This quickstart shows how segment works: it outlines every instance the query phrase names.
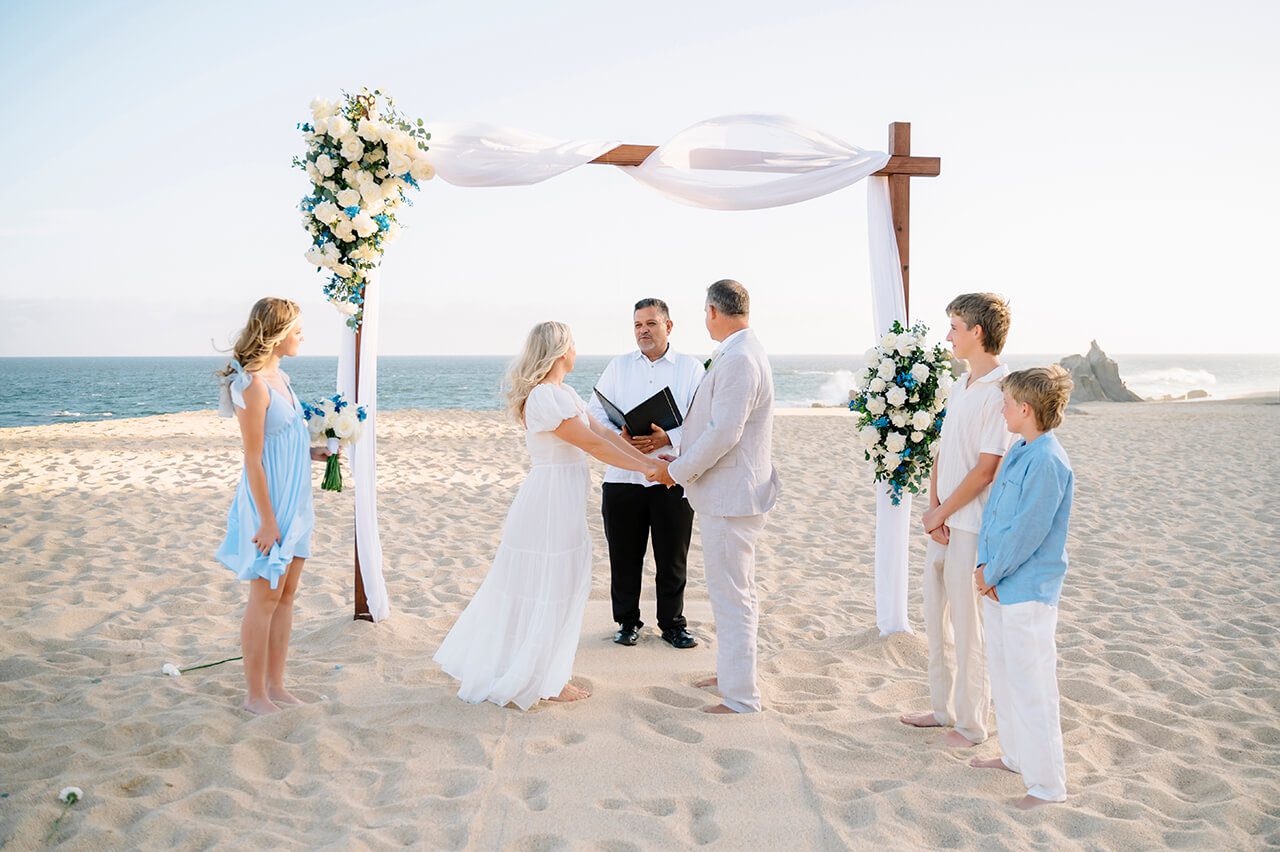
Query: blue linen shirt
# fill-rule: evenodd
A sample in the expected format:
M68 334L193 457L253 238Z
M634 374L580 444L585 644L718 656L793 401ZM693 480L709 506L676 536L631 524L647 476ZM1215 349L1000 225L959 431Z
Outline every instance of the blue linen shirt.
M984 565L983 576L988 587L994 585L1001 605L1037 601L1056 606L1068 565L1066 542L1073 491L1074 476L1068 456L1053 432L1049 431L1030 443L1018 440L1006 455L984 511L979 537L978 564Z

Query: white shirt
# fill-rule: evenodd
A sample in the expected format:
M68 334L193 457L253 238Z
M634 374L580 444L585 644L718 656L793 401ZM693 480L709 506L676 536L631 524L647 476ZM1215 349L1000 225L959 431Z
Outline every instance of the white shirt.
M1003 397L999 382L1009 371L1008 365L1000 364L988 373L970 382L971 372L966 372L954 386L946 406L937 465L937 495L940 502L945 501L977 464L981 454L1005 455L1014 437L1007 429L1002 413ZM951 515L945 523L951 528L976 534L980 532L983 512L990 490L988 485L977 497Z
M665 354L653 362L640 349L615 357L606 367L596 385L603 394L623 411L628 411L666 387L670 388L682 418L686 415L694 394L705 372L703 363L693 356L675 354L669 345ZM648 482L642 473L607 465L604 482L652 486L659 483ZM667 432L671 445L651 453L652 458L662 454L679 456L682 429L678 427ZM600 422L620 434L622 430L614 426L594 393L590 397L589 412Z

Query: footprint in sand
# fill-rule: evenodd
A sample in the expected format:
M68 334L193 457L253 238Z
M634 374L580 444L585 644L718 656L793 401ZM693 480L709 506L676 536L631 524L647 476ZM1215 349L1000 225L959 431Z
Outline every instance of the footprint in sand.
M712 759L721 771L719 779L722 784L733 784L745 778L751 771L757 760L756 756L753 752L742 749L732 748L725 748L713 750Z
M525 748L528 753L535 755L543 755L553 753L563 748L582 743L586 740L586 735L580 732L570 732L553 737L534 740L527 743Z
M705 702L702 698L686 695L664 687L651 687L646 691L650 698L670 707L689 709L701 707Z
M686 803L689 815L689 833L694 843L701 846L714 842L720 837L721 831L719 826L714 817L714 806L708 801L701 799L692 799Z
M547 795L550 789L550 785L546 780L531 778L508 785L508 791L521 800L530 811L539 812L545 810L549 805Z

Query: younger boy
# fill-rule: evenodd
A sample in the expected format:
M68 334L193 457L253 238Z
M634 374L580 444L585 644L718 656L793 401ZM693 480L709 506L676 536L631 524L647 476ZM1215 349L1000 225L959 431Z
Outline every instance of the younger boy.
M923 514L923 530L930 536L924 569L923 598L929 656L928 671L932 710L900 716L900 722L917 727L953 726L943 741L951 747L968 747L986 740L989 698L980 604L972 582L983 509L992 482L1011 439L1001 416L1002 399L999 382L1009 371L999 360L1011 321L1007 304L993 293L975 293L958 296L946 308L951 325L947 337L957 357L968 361L969 369L955 385L947 402L938 455L931 474L930 509Z
M1003 769L1021 773L1029 793L1016 804L1021 809L1066 800L1066 782L1057 685L1055 633L1060 592L1068 565L1065 547L1073 492L1073 474L1069 459L1053 431L1061 422L1073 385L1065 369L1054 366L1013 372L1003 380L1003 415L1009 430L1022 436L1008 452L983 514L975 582L984 599L987 655L1002 757L971 760L973 767Z

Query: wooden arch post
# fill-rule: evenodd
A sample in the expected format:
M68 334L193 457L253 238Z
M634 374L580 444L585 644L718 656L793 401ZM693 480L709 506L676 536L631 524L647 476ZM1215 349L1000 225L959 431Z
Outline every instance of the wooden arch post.
M939 157L911 156L910 122L892 122L888 129L888 151L890 158L885 167L873 174L888 177L892 217L896 235L902 272L904 303L909 321L909 293L910 177L935 177L940 174L941 162ZM640 165L658 146L622 144L594 159L590 163L632 167ZM356 548L354 574L355 602L354 619L372 621L360 571L359 554ZM361 328L357 327L355 344L355 392L358 405L361 347ZM760 160L760 152L743 151L733 152L724 151L719 154L739 154L744 163Z

